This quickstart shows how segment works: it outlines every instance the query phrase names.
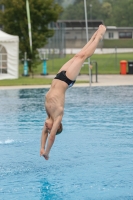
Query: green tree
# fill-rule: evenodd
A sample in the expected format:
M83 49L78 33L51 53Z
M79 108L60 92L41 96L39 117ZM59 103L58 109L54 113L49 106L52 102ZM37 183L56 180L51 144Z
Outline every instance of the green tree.
M127 1L121 0L116 0L114 7L114 18L116 26L125 26L129 27L133 26L133 1L131 0L125 0Z
M61 15L60 18L64 20L83 20L85 19L84 8L84 0L76 0L73 5L69 5L64 11ZM91 19L95 20L96 19L103 19L101 18L102 16L102 10L101 12L102 4L98 1L100 0L89 0L91 1L86 1L87 7L87 14L88 16L87 17L89 21L91 15ZM89 6L92 5L92 7Z
M10 34L17 35L19 36L20 44L20 50L21 53L20 56L21 59L24 54L24 52L27 52L27 56L34 61L36 53L37 53L35 49L40 48L43 46L47 43L47 39L53 35L54 34L53 30L48 28L48 24L51 22L56 22L59 16L62 11L62 7L58 4L53 1L55 0L29 0L30 10L31 24L32 34L32 38L33 50L31 54L29 42L28 27L27 19L26 6L26 0L0 0L0 4L5 6L5 10L4 12L0 11L0 24L2 24L4 28L4 31Z
M110 14L105 18L104 18L106 26L107 25L112 25L120 27L124 26L129 27L133 26L133 20L132 22L133 16L133 11L132 13L133 7L133 0L104 0L104 5L106 2L106 6L108 4L112 5L110 7L111 10L112 8L111 14ZM110 13L110 11L108 12Z
M107 2L104 2L102 5L102 19L104 19L104 21L105 25L109 25L109 24L113 23L114 18L113 17L113 11L111 3Z
M88 1L86 0L87 8L88 19L89 21L91 15L91 19L96 20L101 19L99 20L103 20L104 24L108 26L116 26L120 27L121 26L132 27L133 25L133 20L132 22L133 16L133 0L102 0L104 1L96 0L90 0ZM60 19L67 20L81 20L85 19L84 10L84 0L75 0L75 2L71 5L68 6L60 16ZM90 3L93 6L91 7L90 8Z

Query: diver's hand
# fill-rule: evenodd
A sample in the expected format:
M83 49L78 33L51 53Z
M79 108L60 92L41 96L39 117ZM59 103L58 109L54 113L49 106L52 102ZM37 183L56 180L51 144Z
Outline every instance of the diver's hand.
M47 161L49 159L49 155L43 154L43 156Z
M49 159L49 155L47 154L46 153L44 149L45 148L41 148L40 152L40 156L43 156L47 161Z
M45 152L44 148L41 148L40 151L40 156L44 156L43 155Z

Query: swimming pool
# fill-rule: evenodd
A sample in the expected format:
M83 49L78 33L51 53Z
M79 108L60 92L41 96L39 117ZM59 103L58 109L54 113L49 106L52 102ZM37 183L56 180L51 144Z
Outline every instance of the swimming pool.
M116 87L92 87L91 90L86 87L79 88L73 87L67 91L66 96L65 114L63 119L64 129L63 133L57 136L56 140L51 152L49 161L45 161L39 154L40 148L40 139L42 126L46 115L44 111L44 95L48 89L32 89L10 90L0 91L0 181L0 200L21 200L25 199L30 200L114 200L129 200L133 199L133 86L118 86Z

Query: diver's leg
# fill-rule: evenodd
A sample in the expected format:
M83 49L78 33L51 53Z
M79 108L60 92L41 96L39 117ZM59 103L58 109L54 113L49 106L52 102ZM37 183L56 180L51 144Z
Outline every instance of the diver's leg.
M102 38L106 30L105 26L101 25L100 25L98 30L97 31L97 32L93 41L88 45L87 44L85 48L84 48L78 53L73 57L73 61L72 62L67 69L66 72L67 77L72 80L75 80L79 73L84 62L88 57L92 56L92 55L97 47L99 42Z
M68 71L67 70L73 62L75 59L75 55L74 57L69 60L69 61L64 64L58 72L58 73L64 70L64 71ZM98 30L93 34L93 35L88 43L83 47L81 51L86 50L89 46L94 40L97 34Z
M71 64L73 63L74 57L72 58L63 65L58 72L59 73L62 71L66 71Z

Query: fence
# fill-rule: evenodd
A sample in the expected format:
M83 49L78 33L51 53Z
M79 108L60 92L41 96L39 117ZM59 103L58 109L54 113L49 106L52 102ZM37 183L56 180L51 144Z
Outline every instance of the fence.
M49 28L54 30L54 34L53 37L49 38L48 43L48 44L44 46L45 51L47 52L48 58L48 59L61 58L65 56L66 55L65 38L65 24L61 22L55 22L57 23L52 22L49 26Z

